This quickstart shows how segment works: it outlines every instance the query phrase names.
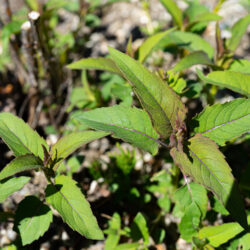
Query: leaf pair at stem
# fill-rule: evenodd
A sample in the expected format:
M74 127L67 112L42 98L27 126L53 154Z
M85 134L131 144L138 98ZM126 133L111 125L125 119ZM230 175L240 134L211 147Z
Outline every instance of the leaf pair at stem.
M91 64L90 69L107 70L122 76L130 83L144 110L133 107L125 107L121 105L105 108L101 108L86 112L80 111L73 115L73 118L87 125L91 128L111 132L114 136L122 139L153 154L157 153L159 144L164 145L168 148L163 140L170 138L171 155L176 165L178 165L184 174L192 177L194 181L201 184L214 193L235 219L246 229L248 228L243 202L230 168L226 161L224 156L219 150L216 144L223 145L228 141L238 137L249 130L250 114L250 100L241 98L225 104L217 104L207 108L199 115L192 120L190 128L194 130L197 134L193 137L187 140L185 134L186 130L185 119L186 109L182 103L179 96L157 75L151 72L140 63L128 56L114 49L109 48L111 59L84 59L78 62L69 65L70 68L85 69Z

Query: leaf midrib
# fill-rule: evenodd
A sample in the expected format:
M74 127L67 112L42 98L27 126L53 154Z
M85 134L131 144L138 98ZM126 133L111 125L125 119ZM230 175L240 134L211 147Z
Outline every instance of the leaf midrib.
M238 118L232 120L218 125L203 132L200 133L202 134L207 133L214 130L226 125L239 120L244 118L250 115L250 114L248 114L243 116L242 116Z
M167 115L164 111L161 105L157 101L152 94L139 78L134 74L132 70L130 70L128 66L119 59L121 63L122 63L124 67L125 65L126 70L131 72L131 73L140 83L146 92L149 94L160 109L164 116L170 124L172 127L171 122ZM130 82L132 86L134 86L136 92L137 88L136 85L133 84L126 76L126 75L122 69L121 70L121 71L124 77ZM154 73L150 72L148 73L152 74ZM139 100L141 101L140 97ZM160 78L159 81L161 81ZM143 77L144 79L144 74Z
M15 136L18 140L20 144L32 154L33 154L30 149L26 146L18 136L9 128L5 122L6 121L2 121L2 122L5 126L7 129L8 130L12 133L11 134ZM7 141L6 144L8 144Z
M80 119L82 119L86 120L90 122L93 122L106 125L111 126L117 127L122 129L137 133L142 135L158 143L159 143L159 140L156 139L140 131L133 129L125 127L120 125L109 123L101 122L85 118L81 118L80 116Z

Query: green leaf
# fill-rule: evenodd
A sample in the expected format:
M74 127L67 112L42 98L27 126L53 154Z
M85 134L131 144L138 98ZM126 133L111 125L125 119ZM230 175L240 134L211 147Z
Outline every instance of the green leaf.
M15 192L21 189L30 179L29 177L19 177L15 178L16 177L2 181L0 181L0 188L1 192L0 193L0 203L1 203L9 196Z
M73 152L77 149L83 145L88 143L94 140L99 139L103 137L108 135L110 133L99 131L81 131L77 132L74 132L63 137L59 140L57 142L52 148L51 150L52 160L58 159L57 164L56 162L55 168L57 168L62 161Z
M209 240L209 244L213 246L213 247L217 247L227 242L231 239L233 238L244 230L238 223L226 223L221 225L215 226L210 226L202 228L199 232L199 238L203 239L206 238ZM250 221L250 216L248 216L248 224Z
M179 8L174 0L160 0L160 1L166 9L170 14L172 17L175 24L180 28L183 26L183 21L182 10Z
M188 68L194 65L200 64L207 65L212 65L212 64L211 60L210 60L205 52L201 51L196 51L186 56L177 63L172 70L173 71L178 72Z
M76 62L67 65L68 68L73 69L81 69L79 70L87 69L91 69L107 71L121 75L121 73L119 69L111 59L107 58L89 58L85 59L82 59Z
M237 137L241 136L242 134L250 131L250 99L239 98L230 102L222 104L216 104L205 108L202 113L201 113L193 119L193 124L196 124L194 131L208 137L213 140L218 144L222 146L228 141Z
M192 31L194 26L195 26L200 23L204 23L204 22L206 23L212 21L218 21L222 19L223 18L215 13L209 12L205 13L203 13L195 17L193 21L189 23L186 29L186 30L190 30ZM206 26L205 24L204 26Z
M181 234L181 238L182 238L187 241L190 242L192 241L192 237L197 235L198 233L199 223L200 225L201 212L199 208L195 202L192 202L187 208L185 211L185 213L179 225L179 230Z
M55 179L56 186L51 184L46 188L46 201L51 204L53 208L57 210L62 217L65 222L74 230L85 236L86 238L99 240L103 239L103 234L98 225L95 217L92 212L89 204L82 193L80 189L76 186L76 182L69 177L65 176L60 176Z
M111 107L101 108L86 112L78 112L72 117L81 122L86 124L90 127L97 130L101 130L105 131L112 132L115 137L120 138L136 146L152 153L152 154L156 154L158 149L158 144L156 140L158 137L157 133L153 129L150 119L145 111L140 109L123 106L116 105Z
M140 231L142 236L144 240L144 244L147 245L149 244L149 233L146 220L145 219L143 215L139 212L134 219L134 221L133 221Z
M44 145L48 150L48 147L44 139L37 134L37 132L33 131L23 120L10 113L0 113L0 136L3 140L14 153L16 157L17 156L28 154L33 154L40 157L40 159L43 159L44 153L41 145Z
M138 243L124 243L119 245L114 249L117 250L138 250L140 246L140 244Z
M246 74L250 74L250 61L245 59L241 59L239 60L235 60L233 61L228 69L230 71L238 72Z
M187 185L184 186L177 190L174 195L174 199L180 208L181 208L183 213L185 213L187 207L194 203L197 205L200 210L203 219L205 217L207 209L208 199L206 189L202 186L198 184L194 183L190 183L189 186L190 189L188 189Z
M44 204L37 198L33 196L29 196L24 198L19 205L16 213L15 220L15 226L20 233L21 237L22 245L26 245L31 243L36 240L40 237L48 230L49 226L52 221L53 217L52 212L48 206Z
M207 54L210 59L213 58L214 52L214 50L212 46L206 41L198 35L190 32L177 31L173 31L175 32L172 32L162 40L159 46L162 47L166 47L171 45L174 44L179 47L182 48L186 49L191 52L198 51L203 51Z
M231 172L231 170L224 158L224 156L219 150L217 146L213 141L208 138L201 135L201 134L197 134L189 140L190 146L189 144L190 155L194 161L190 163L190 161L186 154L182 151L175 148L171 149L170 153L173 158L176 165L180 167L183 173L192 177L195 182L202 185L214 193L220 201L230 213L235 220L243 227L247 230L247 224L243 201L242 200L237 185Z
M169 86L164 82L156 75L145 68L142 64L138 62L126 55L112 48L109 48L110 53L112 58L120 69L124 76L131 84L143 107L148 113L151 119L152 119L153 125L156 130L163 138L167 138L172 132L172 128L176 128L176 122L178 114L178 110L184 112L184 107L179 98Z
M108 223L109 223L109 228L104 232L108 234L108 236L105 242L105 250L113 250L118 245L120 238L121 220L120 216L118 213L114 213L113 217L112 218Z
M235 220L239 222L242 227L247 228L247 224L243 201L237 187L237 185L231 172L231 170L225 159L224 155L220 152L216 144L208 138L204 137L200 134L197 134L189 140L190 144L189 147L191 156L193 160L192 168L190 169L190 173L197 183L199 183L203 185L213 192L230 213L234 218Z
M145 40L139 48L138 52L139 54L139 62L144 62L146 59L151 53L158 45L161 41L164 38L171 32L176 29L174 28L173 28L163 32L160 32L152 36L151 36Z
M250 233L248 233L246 234L240 238L239 243L241 247L242 250L248 250L250 245Z
M240 72L226 71L215 71L210 73L206 76L203 75L201 71L197 70L198 75L204 82L212 84L223 88L227 88L243 95L245 95L250 98L250 75L241 73Z
M232 35L231 38L226 41L226 45L227 49L231 50L233 52L235 51L239 44L242 37L245 33L250 23L250 15L248 15L243 18L242 18L234 24L231 30Z
M18 173L29 170L42 168L43 167L43 163L40 159L40 158L33 156L35 155L31 155L27 154L29 155L25 155L19 156L17 157L8 164L5 167L0 173L0 180L4 179Z

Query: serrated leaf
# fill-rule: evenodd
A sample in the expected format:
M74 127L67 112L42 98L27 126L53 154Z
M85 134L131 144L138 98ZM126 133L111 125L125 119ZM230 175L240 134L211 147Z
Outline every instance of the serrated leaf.
M172 17L175 24L180 28L182 27L183 23L183 21L182 10L179 8L174 0L160 0L160 1L166 9L170 14Z
M10 113L0 113L0 136L3 140L14 153L16 157L17 156L28 154L33 154L40 157L42 160L44 155L43 150L41 145L48 149L48 147L44 139L37 134L37 132L33 131L23 120L14 115Z
M82 193L80 189L76 186L76 182L69 177L65 176L60 176L55 179L55 185L50 184L46 189L46 201L51 204L53 208L57 210L62 217L65 222L74 230L75 230L87 238L92 239L98 240L103 239L103 234L98 225L95 217L92 212L89 204Z
M126 55L112 48L109 48L110 53L112 58L116 64L120 69L124 76L131 84L141 103L143 107L148 113L153 123L153 125L156 130L163 138L167 138L172 132L172 128L176 128L176 122L179 110L184 112L184 106L181 102L179 96L177 96L171 88L156 75L145 68L142 64L138 62Z
M52 212L48 206L42 203L39 199L34 196L29 196L24 198L19 205L16 213L15 220L15 226L20 233L22 245L26 245L31 243L36 240L40 237L48 230L49 226L52 221L53 217Z
M234 219L238 221L242 227L247 228L247 222L244 208L244 204L238 189L230 168L226 161L224 156L219 150L216 144L208 138L201 135L201 134L197 134L189 140L190 144L189 146L190 154L193 159L193 166L190 170L191 175L197 183L199 183L203 185L213 192L230 213L234 218Z
M194 183L190 183L189 186L189 191L187 185L184 186L177 190L174 195L174 199L176 203L181 207L183 214L189 205L190 206L193 201L196 204L200 210L203 219L205 217L207 209L208 199L206 189L202 186L198 184Z
M199 232L199 238L202 239L206 238L209 240L209 244L213 246L213 247L217 247L227 242L231 239L233 238L240 233L244 231L244 229L237 223L226 223L221 225L215 226L210 226L202 228ZM248 216L248 224L250 221L250 216Z
M236 60L236 59L229 65L231 66L227 69L230 71L238 72L246 74L250 74L250 61L246 59L242 59Z
M196 124L194 130L196 133L200 133L205 136L213 140L218 144L222 146L228 141L237 137L241 136L242 134L250 131L250 99L239 98L230 102L222 104L216 104L205 108L202 113L201 113L193 119L193 124Z
M150 119L145 111L139 109L118 105L114 106L105 108L101 108L86 112L79 112L74 115L73 118L85 124L94 129L112 132L115 137L120 138L136 146L152 153L152 154L156 154L158 149L158 144L155 140L159 137L153 128Z
M231 30L232 35L231 38L226 41L226 45L227 49L231 50L233 52L235 51L239 44L242 37L245 33L250 23L250 15L248 15L242 18L234 24Z
M63 137L59 140L57 142L52 148L51 151L52 159L53 161L56 157L58 160L54 168L57 168L62 161L73 152L77 149L83 145L88 143L94 140L99 139L103 137L108 135L110 133L99 131L81 131L77 132L74 132Z
M177 72L181 71L190 67L194 65L200 64L207 65L212 65L212 64L211 60L210 60L205 52L201 51L196 51L186 56L182 59L173 67L172 71Z
M201 71L197 70L198 75L204 82L212 84L223 88L227 88L243 95L245 95L250 98L250 75L241 73L240 72L226 71L214 71L210 73L206 76L203 75Z
M195 182L202 185L214 193L220 201L230 213L235 220L243 227L247 230L247 224L243 201L239 192L237 185L231 172L231 170L225 159L224 155L220 152L216 144L211 140L207 137L205 137L200 134L197 134L189 140L190 145L188 146L190 151L190 155L194 161L192 162L190 161L186 154L182 151L175 148L171 149L170 153L174 160L176 165L180 167L185 175L189 175L193 178Z
M133 221L140 231L142 236L144 240L144 244L147 245L148 245L149 241L149 233L146 220L145 219L143 215L139 212L134 219L134 221Z
M214 52L214 50L210 44L201 37L199 35L189 32L177 31L173 31L167 36L163 39L162 40L159 46L162 47L166 47L171 45L174 44L179 47L182 48L186 49L191 52L198 51L203 51L207 54L210 59L213 58Z
M91 69L107 71L121 75L121 73L119 69L111 59L107 58L89 58L85 59L82 59L76 62L67 65L68 68L73 69L81 69L79 70L87 69Z
M4 168L0 173L0 180L2 180L15 174L25 171L34 169L38 169L43 167L43 163L40 158L37 157L33 155L31 155L27 154L29 155L25 155L19 156L17 157L4 167Z
M160 32L152 36L151 36L145 40L139 48L138 52L139 56L139 59L137 59L141 62L144 62L146 59L151 53L154 49L155 47L156 49L159 43L160 43L162 39L175 29L176 28L173 28L163 32Z
M15 192L21 189L30 179L29 177L16 177L2 181L0 181L0 191L1 189L0 196L0 203L1 203L9 196Z
M201 212L196 203L194 202L192 202L187 208L185 211L185 213L178 227L181 234L181 238L182 238L187 241L190 242L192 241L192 237L197 235L198 233L199 223L200 225Z

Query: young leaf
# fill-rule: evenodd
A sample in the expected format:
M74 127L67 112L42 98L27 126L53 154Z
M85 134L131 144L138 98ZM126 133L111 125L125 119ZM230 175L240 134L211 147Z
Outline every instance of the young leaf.
M247 95L245 96L250 97L250 75L241 73L240 72L226 71L215 71L210 73L206 76L204 76L200 70L196 70L198 75L204 82L216 85L217 86L230 89L234 91L243 95Z
M99 131L80 131L78 132L74 132L63 137L59 140L57 142L52 148L51 150L52 160L58 159L54 168L57 168L62 161L73 152L77 149L83 145L88 143L94 140L99 139L103 137L108 135L110 133Z
M118 245L120 238L120 232L119 232L121 228L121 219L119 214L115 212L112 218L108 223L109 224L109 228L104 232L108 234L106 241L105 239L105 250L111 250L116 249L114 248Z
M185 239L186 241L190 242L192 241L192 237L197 235L198 233L199 223L200 225L201 212L199 208L195 202L192 202L187 208L185 211L185 213L179 225L179 229L181 234L181 238Z
M193 21L189 23L186 29L184 30L191 30L192 32L192 28L196 25L200 23L208 22L213 21L218 21L222 19L221 16L217 15L216 13L208 12L207 13L203 13L195 17Z
M44 234L48 229L51 222L52 222L53 216L52 212L48 206L42 203L39 199L34 196L26 196L20 203L17 210L15 218L15 227L20 233L21 237L22 245L26 245L31 243L36 240Z
M16 157L17 156L28 154L33 154L43 160L43 150L41 145L44 145L48 150L48 147L44 139L37 134L37 132L33 131L23 120L10 113L0 113L0 136L3 140L9 147L14 153Z
M202 239L206 238L209 240L209 244L213 246L213 247L217 247L227 242L231 239L233 238L244 230L238 223L226 223L221 225L215 226L210 226L202 228L199 232L199 238ZM250 223L250 216L248 216L248 223Z
M147 245L148 245L149 241L149 234L147 224L145 219L143 215L139 212L134 219L134 221L133 221L140 231L142 236L144 240L144 244Z
M174 44L179 47L182 48L186 49L191 52L198 51L203 51L207 54L210 59L213 58L214 52L214 50L210 44L198 35L190 32L177 31L173 31L175 32L172 32L161 41L159 47L166 47L170 45Z
M18 156L8 164L5 167L0 173L0 180L4 179L18 173L29 170L42 168L43 167L43 163L40 158L36 157L33 155L31 155L27 154L27 155Z
M182 151L175 148L171 149L171 155L173 158L176 165L180 167L183 173L192 177L196 183L198 183L202 185L214 193L220 201L226 208L230 213L235 220L243 227L247 230L247 224L243 201L242 200L230 168L226 161L225 162L224 156L219 150L217 146L213 141L208 138L201 135L201 134L197 134L189 140L190 144L189 146L190 154L194 162L190 162L190 161L186 154Z
M151 119L152 119L153 125L156 130L163 138L167 138L172 132L172 128L176 128L176 122L178 114L178 111L184 111L184 107L179 98L169 86L164 82L156 75L145 68L142 64L138 62L126 55L112 48L109 48L110 53L112 58L117 65L120 69L124 76L131 84L141 103L143 107L148 113Z
M91 69L107 71L121 75L121 73L119 69L111 59L107 58L89 58L85 59L82 59L76 62L67 65L68 68L73 69L78 69L82 70L87 69Z
M170 14L172 16L173 20L177 26L181 29L183 24L183 21L182 10L180 9L179 8L174 0L160 0L163 5Z
M153 50L157 47L161 40L165 38L168 34L174 30L176 29L174 28L173 28L163 32L160 32L152 36L151 36L145 40L139 48L138 52L139 54L139 62L143 63Z
M192 168L189 170L191 175L197 183L199 183L203 185L213 192L230 213L240 224L240 225L246 229L248 228L247 223L244 207L244 203L238 190L237 185L231 172L231 170L224 158L224 156L219 150L216 144L208 138L201 135L201 134L197 134L189 140L190 144L189 146L190 154L193 160Z
M190 206L193 201L198 207L201 213L203 219L205 217L207 209L208 199L206 189L202 186L195 183L190 183L189 185L190 191L186 185L177 190L174 195L174 199L178 205L179 206L180 206L184 214L188 206Z
M218 144L222 146L228 141L232 139L240 136L244 133L250 131L250 99L239 98L230 102L222 104L214 104L216 105L206 107L203 112L193 119L193 123L198 125L194 129L196 133L200 133L209 138L213 140Z
M7 179L3 181L0 181L0 191L1 189L0 196L0 203L1 203L9 196L15 192L21 189L30 179L29 177L19 177L15 178L16 177L8 179Z
M103 234L98 225L95 217L92 212L89 204L82 193L80 189L76 186L76 182L69 177L65 176L60 176L55 179L56 186L51 184L46 188L46 201L55 209L59 212L63 219L70 227L86 237L86 238L99 240L103 239Z
M227 49L231 50L233 52L235 51L239 44L242 37L245 33L250 23L250 15L248 15L238 21L234 24L231 31L232 35L230 39L227 40L226 45Z
M158 144L155 140L159 137L153 128L150 119L145 111L139 109L116 105L118 106L114 106L105 108L101 108L86 112L78 112L72 117L81 122L86 124L90 127L97 130L101 130L105 131L112 132L114 136L122 139L136 146L152 153L152 154L156 154L158 149Z
M245 59L241 59L239 60L235 60L231 63L229 68L227 69L230 71L238 72L246 74L250 74L250 61Z
M186 56L177 63L172 70L173 71L178 72L188 68L194 65L200 64L207 65L212 65L212 64L211 60L210 60L205 52L201 51L196 51Z

